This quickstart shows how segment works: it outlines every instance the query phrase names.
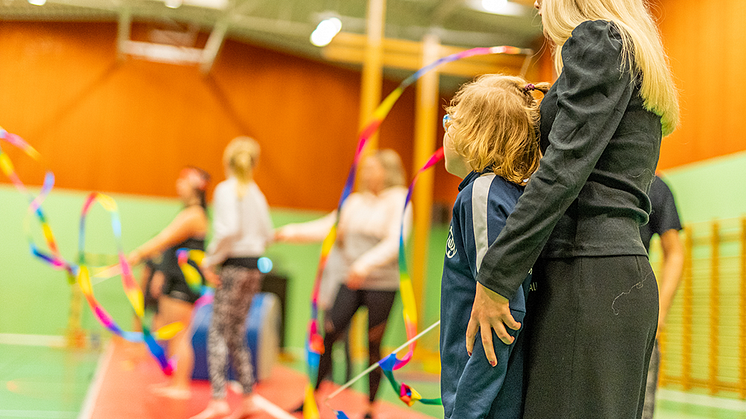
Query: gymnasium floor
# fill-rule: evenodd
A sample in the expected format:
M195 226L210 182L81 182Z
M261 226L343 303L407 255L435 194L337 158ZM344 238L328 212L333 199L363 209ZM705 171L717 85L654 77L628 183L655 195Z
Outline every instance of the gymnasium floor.
M158 398L149 393L148 386L163 381L163 377L144 351L122 342L104 345L100 350L72 350L45 345L57 343L51 338L46 342L28 342L23 345L16 336L15 344L0 343L0 413L0 418L78 418L82 419L153 418L186 418L198 412L209 398L209 387L206 381L193 383L193 399L189 401L174 401ZM746 408L744 402L700 396L695 396L664 390L656 412L656 419L746 419ZM271 378L259 384L256 389L266 413L256 419L276 418L289 419L296 417L283 412L299 403L305 382L303 373L297 370L301 362L279 364ZM378 418L383 419L403 418L422 419L438 416L438 408L425 406L410 410L403 406L388 387L382 386L382 404ZM364 405L365 395L359 391L347 391L334 400L335 407L344 409L352 419L361 418L360 408ZM437 376L411 373L405 379L423 393L437 392ZM322 419L333 418L331 411L324 409ZM239 397L231 392L229 402L236 403ZM323 388L326 393L333 391L333 386ZM1 343L10 340L0 336Z

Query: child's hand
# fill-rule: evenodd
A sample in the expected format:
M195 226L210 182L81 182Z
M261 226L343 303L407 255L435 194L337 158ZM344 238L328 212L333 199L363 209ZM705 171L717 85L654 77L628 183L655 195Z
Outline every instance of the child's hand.
M484 348L487 359L494 368L497 364L492 338L492 329L505 344L511 344L514 339L507 331L505 327L515 330L519 330L521 326L511 315L509 305L509 300L478 283L471 314L466 333L466 343L468 354L472 355L477 330L480 331L482 344Z

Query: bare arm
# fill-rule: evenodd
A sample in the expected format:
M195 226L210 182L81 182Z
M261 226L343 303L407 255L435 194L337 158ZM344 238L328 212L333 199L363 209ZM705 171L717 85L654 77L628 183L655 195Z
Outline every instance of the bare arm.
M191 207L183 210L177 215L171 223L153 238L131 252L128 258L131 264L137 264L143 259L155 256L167 248L183 241L190 237L204 235L207 231L207 219L202 208Z
M295 223L286 225L275 229L273 240L279 242L307 243L312 242L318 242L323 240L332 228L336 220L336 210L323 217L315 220L303 223Z
M659 281L659 294L660 302L658 326L659 334L665 323L666 316L669 310L675 295L677 288L682 276L684 259L684 249L680 239L678 230L669 230L660 235L663 254L663 271Z

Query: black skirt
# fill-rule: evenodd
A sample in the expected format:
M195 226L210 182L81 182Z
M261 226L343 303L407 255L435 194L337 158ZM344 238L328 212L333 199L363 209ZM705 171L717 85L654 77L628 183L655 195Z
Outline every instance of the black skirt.
M627 419L640 418L644 401L645 385L649 361L656 333L658 312L658 287L648 260L645 256L614 256L610 257L584 257L560 259L539 259L533 271L536 288L529 295L525 329L529 349L525 367L526 375L526 390L524 419Z

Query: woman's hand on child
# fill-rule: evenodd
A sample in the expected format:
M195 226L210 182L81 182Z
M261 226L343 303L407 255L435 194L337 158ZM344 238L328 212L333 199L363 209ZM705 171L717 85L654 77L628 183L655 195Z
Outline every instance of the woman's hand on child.
M466 333L466 343L468 354L472 354L477 331L480 331L482 344L484 348L487 359L493 367L497 365L492 336L493 329L498 337L506 344L511 344L515 338L507 332L506 326L513 330L519 330L521 326L513 317L510 311L509 302L506 298L485 287L481 283L477 283L475 298Z

